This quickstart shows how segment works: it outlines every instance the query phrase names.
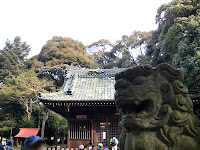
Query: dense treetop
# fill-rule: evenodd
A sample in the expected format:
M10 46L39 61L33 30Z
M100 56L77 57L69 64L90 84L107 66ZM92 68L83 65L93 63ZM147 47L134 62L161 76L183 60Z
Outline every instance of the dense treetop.
M114 46L115 45L108 40L106 39L102 39L100 40L99 40L95 42L91 43L93 44L88 45L86 50L88 54L92 54L100 52L110 52L111 50Z
M91 55L87 55L86 52L86 48L81 42L77 41L74 40L70 38L60 37L55 36L50 40L48 40L46 44L43 46L41 51L38 57L38 60L42 62L47 66L53 66L63 64L73 65L78 66L90 68L94 66L93 56Z
M200 46L200 1L199 0L174 0L167 4L162 5L158 10L156 18L158 25L158 29L152 32L152 37L147 45L147 57L150 57L151 64L155 66L160 63L166 62L172 65L176 68L183 68L185 72L185 83L189 89L194 90L199 89L200 85L200 77L199 79L200 71L200 57L198 53L200 50L199 48Z
M6 41L5 44L4 48L0 51L0 81L4 80L4 78L14 75L18 75L23 66L23 64L31 49L29 45L25 42L22 41L20 37L16 36L12 42L9 40Z
M105 51L100 50L94 53L94 59L100 68L125 68L138 64L137 56L139 55L143 56L144 54L143 52L148 40L149 40L151 36L151 32L147 32L135 31L129 36L127 35L123 35L120 40L117 40L115 44L112 44L112 48L108 51L104 50ZM91 46L90 44L90 49L92 46L101 45L98 43L103 43L107 42L107 44L111 45L108 40L103 40L105 41L99 40L101 41L94 42Z

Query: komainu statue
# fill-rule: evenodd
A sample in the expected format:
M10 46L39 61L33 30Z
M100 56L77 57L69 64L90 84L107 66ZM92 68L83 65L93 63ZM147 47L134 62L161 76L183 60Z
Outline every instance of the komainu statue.
M200 150L200 122L193 112L193 106L192 101L189 96L187 87L183 83L183 78L184 78L182 70L177 70L166 64L161 64L154 68L148 65L133 67L115 75L116 82L115 87L116 91L115 96L116 103L120 110L121 119L119 126L121 131L120 136L120 150Z

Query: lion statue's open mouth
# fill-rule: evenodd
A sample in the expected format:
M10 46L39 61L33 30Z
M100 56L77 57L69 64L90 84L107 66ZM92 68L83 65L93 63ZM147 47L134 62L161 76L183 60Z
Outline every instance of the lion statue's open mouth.
M122 111L123 115L123 118L136 117L134 118L146 117L152 114L153 113L155 113L155 107L154 100L150 98L152 97L153 98L151 95L156 95L155 92L150 91L147 95L144 95L149 98L144 99L146 98L143 96L140 97L142 98L135 98L135 96L131 96L119 95L116 94L115 99L116 99L116 103ZM148 95L150 96L147 96Z
M183 79L183 73L181 70L177 70L166 64L162 64L154 68L148 65L134 67L126 70L120 73L115 76L116 81L115 88L115 101L120 111L121 120L119 125L121 129L121 150L159 150L200 150L200 122L193 113L193 109L192 102L188 94L186 86L182 83ZM186 140L188 144L184 144ZM152 144L152 148L148 146Z
M124 101L122 100L120 101L119 99L127 99L125 98L129 99L129 96L128 98L126 97L121 97L123 98L117 97L116 100L118 101L118 105L120 109L121 109L123 113L123 117L125 118L130 116L131 117L136 117L136 118L140 116L141 114L144 117L148 115L149 112L150 114L153 110L154 104L152 100L151 99L147 99L142 101L137 99L133 101L129 100L131 101L125 100Z

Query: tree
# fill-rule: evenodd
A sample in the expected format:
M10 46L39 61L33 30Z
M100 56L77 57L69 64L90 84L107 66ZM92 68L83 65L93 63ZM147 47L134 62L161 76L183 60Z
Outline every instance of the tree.
M28 120L30 120L31 119L32 107L33 100L35 100L37 95L39 91L44 91L44 90L48 85L47 83L43 81L38 79L36 74L33 70L29 70L29 71L22 73L19 76L10 78L5 81L5 85L2 85L0 91L0 95L4 101L17 102L19 102L23 104L25 108L25 111L27 115Z
M17 76L13 76L5 80L5 84L0 87L0 95L1 99L0 103L0 107L2 111L2 118L0 115L0 120L1 124L0 125L1 129L5 131L0 133L2 134L6 133L5 132L6 131L10 130L10 135L12 135L12 129L15 128L15 132L19 130L16 128L23 127L39 127L41 126L42 114L42 110L37 99L38 92L40 91L45 92L53 82L42 79L39 79L34 71L35 70L28 70L21 73L21 74ZM9 124L6 122L10 122Z
M16 36L13 41L12 43L10 40L8 40L6 41L5 46L3 49L9 51L11 51L18 57L19 61L24 61L27 56L28 56L31 49L30 44L29 46L26 42L22 42L21 37L17 36Z
M132 53L136 53L137 50L140 54L138 55L144 55L144 53L146 46L147 43L151 37L151 32L150 32L135 31L128 37L127 38L126 42L125 42L128 48L134 52Z
M148 57L152 65L155 66L161 63L167 63L171 64L174 68L184 68L185 77L184 81L190 92L197 93L199 92L200 86L200 39L200 0L173 0L172 2L163 5L159 8L157 12L156 21L158 24L158 29L152 32L152 37L148 43L147 48L146 57ZM199 108L195 106L194 108L194 112L199 113ZM199 114L196 115L199 116Z
M38 73L38 77L41 78L43 78L51 82L52 80L55 83L52 88L50 87L48 88L51 88L47 91L51 90L52 91L60 90L58 89L63 85L65 76L67 74L67 70L72 69L79 69L81 68L71 66L64 64L62 65L58 65L50 67L46 66L42 67L37 69L36 72Z
M86 48L81 42L77 41L74 40L70 38L60 37L55 36L50 40L48 40L46 44L43 47L37 59L45 64L45 66L52 66L66 64L74 66L79 66L83 67L90 68L94 66L93 56L91 55L87 55L86 52Z
M152 38L149 43L147 47L147 55L148 55L153 58L152 59L152 65L156 65L163 62L168 62L166 63L172 64L173 59L174 55L178 52L178 46L180 42L180 41L184 39L187 31L183 28L180 26L184 27L180 24L177 24L177 20L187 18L193 16L197 16L199 13L199 0L173 0L172 2L165 4L164 4L157 10L156 21L157 25L158 23L158 28L157 30L153 32ZM176 29L176 32L171 32L172 30L175 31Z
M199 39L200 37L200 13L199 15L200 9L199 0L174 0L167 4L162 5L158 10L156 18L156 22L158 23L158 29L152 33L152 37L150 41L147 45L147 56L150 56L151 64L155 66L160 63L166 62L172 65L176 68L183 68L185 72L185 83L190 90L199 90L199 77L200 73L199 64L200 59L198 53L200 45Z
M155 66L161 63L167 62L168 60L168 55L163 55L163 51L162 53L159 43L159 37L160 33L159 28L158 30L152 31L152 36L148 42L146 47L147 47L145 55L149 58L149 62L150 62L152 66Z
M15 120L11 120L7 118L7 119L4 120L0 122L0 132L1 138L2 136L5 132L10 130L10 134L9 138L13 137L12 136L12 130L16 125L16 121Z
M14 38L13 42L12 42L8 40L5 42L5 46L4 47L0 52L0 80L2 81L7 77L9 77L13 75L18 75L23 67L23 63L26 57L27 55L28 57L29 52L31 49L29 45L26 42L22 42L20 36L19 38L18 36Z
M19 121L18 126L20 128L35 128L36 127L35 122L32 118L31 121L27 116L23 116L25 117L21 117L23 118Z
M126 68L137 64L137 59L136 59L138 55L141 55L141 59L144 51L145 51L147 43L151 36L151 32L147 32L135 31L129 36L125 35L122 36L120 40L116 41L116 43L110 51L99 51L95 53L94 52L95 62L97 62L98 63L100 68ZM95 43L92 45L96 45L99 43Z
M44 63L38 60L38 55L36 55L28 59L24 62L24 68L27 69L32 69L37 70L43 67L44 67Z
M48 119L47 110L45 106L43 106L42 113L43 117L42 121L41 134L41 138L43 139L44 138L44 134L46 121Z
M122 42L123 39L116 42L116 43L110 51L102 51L102 50L95 53L94 54L94 59L96 63L97 63L99 68L121 68L130 66L130 63L131 65L133 60L130 53L128 50L128 49ZM94 43L93 44L94 46Z
M23 114L22 109L23 111L21 104L14 101L10 101L9 99L3 99L6 97L1 97L0 106L0 135L6 135L6 137L11 138L13 134L13 128L17 127L17 121L19 117L20 119ZM10 131L10 134L5 134L8 133L9 133Z
M185 76L185 83L190 90L195 91L193 90L199 91L200 89L200 67L199 69L200 63L200 56L198 55L198 51L200 51L200 24L200 14L196 15L198 16L191 16L187 18L185 17L176 19L176 20L172 28L170 29L169 34L172 32L179 33L180 29L181 28L182 28L182 32L184 32L178 44L177 52L174 56L173 58L172 65L177 68L184 68Z
M109 40L105 39L100 39L102 40L99 40L95 42L91 43L93 44L88 45L86 50L88 54L94 54L100 52L110 52L111 50L114 46L114 44L112 44Z
M48 116L47 124L48 128L51 132L52 135L53 133L54 139L54 144L57 144L57 140L59 136L60 136L62 140L60 141L64 142L64 139L67 132L67 125L68 127L67 120L65 118L56 113L52 111L49 111Z
M0 80L2 81L7 77L9 77L13 75L18 75L20 71L20 67L21 67L17 57L12 51L3 50L1 51L0 52Z

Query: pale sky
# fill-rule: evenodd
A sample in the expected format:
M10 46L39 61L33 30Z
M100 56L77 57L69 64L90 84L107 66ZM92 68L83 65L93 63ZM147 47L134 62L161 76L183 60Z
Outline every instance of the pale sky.
M37 55L45 43L54 36L61 36L70 37L76 40L83 42L83 44L88 45L100 39L107 39L114 43L116 40L120 39L122 35L130 35L134 30L147 31L156 29L155 18L157 9L160 5L172 1L170 0L0 0L0 50L4 47L5 40L8 39L12 41L15 36L19 36L26 42L31 45L32 49L29 56Z

